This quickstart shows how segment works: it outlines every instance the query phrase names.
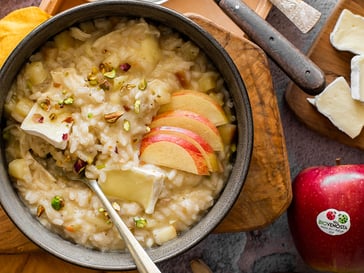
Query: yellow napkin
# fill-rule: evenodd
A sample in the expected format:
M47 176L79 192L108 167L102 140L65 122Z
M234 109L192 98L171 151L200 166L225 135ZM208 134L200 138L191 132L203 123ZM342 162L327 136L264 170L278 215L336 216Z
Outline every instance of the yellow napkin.
M46 20L51 17L51 16L41 9L37 7L26 7L12 12L0 20L0 68L12 51L20 41L36 27Z

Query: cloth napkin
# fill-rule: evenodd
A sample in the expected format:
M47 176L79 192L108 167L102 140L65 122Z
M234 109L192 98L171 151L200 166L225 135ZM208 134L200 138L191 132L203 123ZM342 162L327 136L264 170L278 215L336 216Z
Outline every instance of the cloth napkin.
M12 51L23 38L39 25L51 17L51 16L41 9L37 7L27 7L20 9L16 10L10 13L0 20L0 68L6 60Z

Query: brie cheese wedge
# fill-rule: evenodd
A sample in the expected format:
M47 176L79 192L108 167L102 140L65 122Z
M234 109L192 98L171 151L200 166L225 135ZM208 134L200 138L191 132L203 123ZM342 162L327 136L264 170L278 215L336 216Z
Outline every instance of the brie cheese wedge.
M344 78L345 77L339 77L328 85L322 93L309 100L308 101L316 107L318 111L329 119L337 128L345 133L352 138L358 137L364 125L364 103L357 100L353 100L351 96L351 91L350 87Z
M37 136L43 139L57 148L62 149L62 150L66 148L68 142L71 129L73 122L70 113L65 112L57 114L53 119L51 115L48 111L43 110L39 103L35 103L23 121L20 128L29 134Z
M137 202L143 206L145 210L145 213L150 214L154 212L155 205L163 188L165 176L163 174L153 170L149 170L137 167L135 167L129 170L111 170L105 171L106 176L104 181L100 181L100 186L105 194L108 196L119 198L125 200Z
M349 51L355 54L364 54L364 17L354 14L350 10L344 9L341 13L339 17L333 30L330 35L330 42L336 49L344 51Z
M355 55L351 60L351 95L353 99L358 100L362 102L364 102L364 55Z

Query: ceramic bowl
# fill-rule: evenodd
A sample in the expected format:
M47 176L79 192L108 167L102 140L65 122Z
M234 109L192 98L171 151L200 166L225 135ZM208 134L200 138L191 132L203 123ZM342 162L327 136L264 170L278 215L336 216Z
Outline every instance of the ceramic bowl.
M161 6L141 1L116 1L112 0L96 2L79 6L56 15L31 32L15 49L1 69L0 74L0 109L4 109L4 101L14 79L26 60L51 37L75 24L100 17L111 16L124 16L143 17L156 22L164 24L183 34L198 45L207 55L223 76L234 103L238 126L237 135L237 152L235 156L232 170L225 187L215 204L203 218L194 226L171 241L161 246L149 249L148 253L155 262L160 262L180 254L195 245L208 235L222 220L232 207L242 188L247 174L250 161L253 143L253 125L250 105L246 89L239 73L233 62L227 53L215 39L186 16ZM127 270L134 269L135 265L132 258L128 252L103 252L86 248L67 241L44 227L32 216L19 198L8 176L3 144L1 140L0 200L3 208L15 225L34 243L46 251L66 261L77 265L95 269L108 270ZM2 110L1 112L2 130L5 123Z

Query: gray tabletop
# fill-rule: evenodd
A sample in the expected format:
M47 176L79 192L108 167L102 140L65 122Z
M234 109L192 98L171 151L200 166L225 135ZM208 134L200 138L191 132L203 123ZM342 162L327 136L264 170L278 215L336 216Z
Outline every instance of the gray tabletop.
M293 244L288 227L285 213L267 228L247 233L243 232L218 234L211 234L205 239L192 249L182 255L158 264L162 272L173 272L177 273L192 272L189 266L190 260L199 258L209 265L214 273L233 273L237 272L248 273L298 272L315 273L316 271L312 270L305 265L298 254ZM284 93L291 80L277 67L273 61L269 60L276 94L278 99L280 112L284 130L292 179L296 176L300 170L313 165L332 165L336 157L341 157L344 163L348 164L352 163L356 164L364 162L364 155L361 151L346 146L323 137L308 129L298 121L285 102ZM323 13L319 23L307 34L303 34L277 9L273 8L266 19L291 41L296 46L305 53L309 50L338 0L319 1L315 0L305 0ZM38 6L41 0L1 0L0 18L16 8L33 5Z

